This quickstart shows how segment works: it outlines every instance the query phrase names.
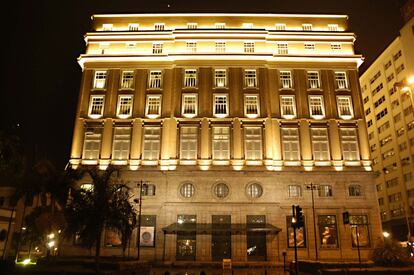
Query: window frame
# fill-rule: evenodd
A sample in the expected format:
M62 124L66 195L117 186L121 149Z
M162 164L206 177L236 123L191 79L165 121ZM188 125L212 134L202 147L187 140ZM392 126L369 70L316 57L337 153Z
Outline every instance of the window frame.
M111 159L117 161L126 161L130 158L130 154L132 131L131 127L121 126L115 126L113 131L112 150ZM117 133L117 130L128 130L128 133ZM117 145L123 147L120 149L116 149ZM127 149L123 148L125 144L125 146L129 147ZM117 140L120 144L116 145ZM126 157L122 157L122 156L126 154ZM116 138L118 135L118 139ZM128 136L128 138L125 137Z
M198 94L196 93L182 93L182 98L181 111L181 115L184 117L189 118L193 118L197 116L198 114ZM186 97L194 97L195 99L195 103L194 114L186 113L185 112L186 109L185 100Z
M295 95L280 95L280 108L281 116L286 119L292 119L296 118L297 114L296 106L296 102ZM293 102L292 109L294 114L292 115L290 115L284 114L284 110L283 99L285 98L293 98ZM284 108L287 109L287 108L288 107Z
M199 129L200 128L195 125L184 125L180 127L180 131L179 138L180 138L179 145L180 160L189 161L198 159L198 148L199 140L198 142L199 136ZM189 141L193 143L195 143L195 150L188 149L183 146L183 141ZM188 133L184 131L184 127L185 128L193 130L195 129L195 133L188 132ZM191 155L190 151L194 151L194 155L192 157L189 155ZM190 156L190 157L183 157L184 155L189 156Z
M148 89L151 90L159 90L163 88L163 71L161 70L149 70L148 75ZM152 83L156 83L159 82L159 86L160 87L154 87L153 88ZM156 75L152 73L157 73L157 75ZM155 76L154 78L152 77ZM159 74L159 77L158 76ZM159 78L159 81L158 80Z
M135 79L135 74L134 70L123 70L121 74L120 83L120 89L123 90L132 90L134 89ZM130 81L128 87L123 83L128 83L128 81L123 82L125 81L124 80L125 73L132 73L132 80L128 80Z
M250 118L255 118L260 117L260 98L259 94L244 94L244 113L245 117ZM248 114L248 110L247 99L249 97L255 97L256 99L256 114Z
M243 130L244 144L244 157L246 161L258 161L263 160L263 131L262 127L258 126L245 126ZM258 146L261 148L254 150L248 150L248 140L260 145ZM256 158L250 158L249 155L254 155L256 150L260 153L259 154ZM245 130L250 130L250 129L259 131L259 134L255 133L250 133L250 134ZM248 138L247 135L253 136L257 136L260 138L256 139Z
M325 109L324 96L322 95L309 95L308 97L309 113L310 117L317 120L324 119L325 117ZM323 114L312 114L312 110L317 110L314 108L318 108L318 107L321 109L321 113ZM318 106L314 104L311 102L313 98L314 99L315 99L318 98L320 103L320 106Z
M306 78L307 76L307 90L321 90L321 82L320 75L319 71L307 71ZM311 75L315 75L318 77L316 78L311 78ZM312 87L315 85L312 83L316 83L317 84L316 87Z
M341 118L345 120L348 120L354 118L354 114L352 101L352 97L350 96L343 95L339 95L337 96L336 97L337 104L338 116ZM344 113L340 110L345 109L342 107L341 109L340 100L343 100L346 99L348 103L347 109L348 107L350 115L345 115L341 113Z
M244 87L245 89L250 88L258 88L258 74L257 69L244 69L243 77L244 79ZM251 76L247 76L248 72L249 74L250 72L254 72L254 78ZM247 85L252 82L255 85Z
M88 117L94 119L98 119L102 117L103 117L105 104L105 95L91 95L90 98L88 110ZM92 114L92 112L94 108L94 99L96 98L101 98L102 100L102 105L100 108L100 114Z
M148 125L143 127L142 140L142 155L141 157L143 161L158 161L160 158L161 148L162 130L160 126L150 126ZM151 150L146 149L146 144L150 143L152 148L153 146L154 144L158 144L156 149L153 148L149 149ZM154 130L158 130L158 134L150 133L146 133L146 131ZM153 138L149 138L149 136L158 136L158 139ZM148 154L150 158L147 158L146 154ZM152 157L156 155L156 159Z
M334 72L335 80L335 90L338 91L349 91L349 88L348 75L346 71L336 71ZM343 79L338 79L338 75L339 75L341 74L344 76ZM340 87L339 83L341 83L341 81L344 82L345 85L342 87Z
M219 118L224 118L228 116L229 114L229 95L226 93L214 93L213 96L213 116ZM225 104L226 112L227 113L223 114L216 113L216 98L218 98L219 97L224 97L226 100Z
M279 90L293 90L293 75L291 70L279 70L279 80L280 86ZM288 75L286 74L289 74L289 78L285 77ZM287 86L287 88L285 84L289 84Z
M133 103L133 99L134 99L133 95L119 94L121 95L118 95L117 111L116 113L118 118L125 119L126 119L132 116ZM130 100L129 113L127 114L121 114L120 112L123 106L122 105L122 99L124 98L129 98Z
M223 88L224 89L228 87L228 71L227 69L219 68L215 68L213 74L213 78L214 88L217 89ZM225 85L221 86L216 85L222 80L224 79L224 84ZM224 71L224 78L223 77L223 76L219 76L218 78L217 74L218 72L222 72Z
M226 161L230 160L231 154L231 130L229 126L214 126L213 125L211 134L212 146L212 159L215 161ZM219 151L215 149L215 144L218 143L222 144L226 143L222 141L227 141L227 148L224 150L220 149ZM215 132L218 128L223 129L227 129L228 133L224 134L222 130L218 132ZM227 136L224 138L216 138L216 136ZM224 146L219 146L222 147Z
M93 90L105 90L107 85L108 71L106 70L96 70L95 72L94 70L93 85ZM104 78L97 78L99 74L101 74L105 76ZM97 84L100 83L103 82L103 84Z
M198 70L194 68L186 68L185 70L184 68L183 81L183 88L186 89L196 89L198 86ZM187 85L191 83L193 79L194 84L192 85ZM188 77L190 76L196 76L194 77ZM188 81L189 83L187 83Z
M161 116L162 100L162 95L160 94L147 94L146 96L145 111L145 115L146 117L151 119L155 119ZM158 114L149 114L148 112L150 108L150 98L157 98L159 99Z

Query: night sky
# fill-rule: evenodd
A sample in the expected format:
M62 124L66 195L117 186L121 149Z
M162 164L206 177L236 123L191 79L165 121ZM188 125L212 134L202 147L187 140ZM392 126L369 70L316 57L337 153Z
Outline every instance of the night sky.
M172 1L158 0L149 1L95 0L34 0L18 1L9 2L13 7L2 10L2 43L6 46L2 53L1 108L1 129L13 132L21 136L26 153L34 159L47 158L54 162L58 168L63 168L69 159L75 113L81 77L81 69L78 65L76 59L85 49L83 35L90 30L91 14L108 13L148 13L171 12L219 12L284 13L312 13L349 14L350 30L357 34L356 50L365 56L365 63L360 69L361 73L376 58L397 35L403 23L400 10L404 0L290 0L242 0Z

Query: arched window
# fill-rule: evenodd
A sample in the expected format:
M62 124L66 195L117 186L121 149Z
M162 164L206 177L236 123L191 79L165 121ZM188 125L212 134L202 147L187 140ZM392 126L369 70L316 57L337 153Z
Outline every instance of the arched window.
M229 192L229 187L224 183L218 183L214 188L214 193L217 198L224 198L228 196Z
M263 193L263 189L261 185L257 183L253 183L249 185L248 184L247 191L247 195L251 198L257 198L261 197Z
M188 182L181 185L180 190L180 194L185 198L190 198L194 195L195 189L194 185L193 184Z

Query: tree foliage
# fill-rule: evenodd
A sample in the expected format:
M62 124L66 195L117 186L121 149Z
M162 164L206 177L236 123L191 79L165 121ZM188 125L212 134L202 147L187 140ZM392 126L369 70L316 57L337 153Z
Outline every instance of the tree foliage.
M398 266L407 264L409 259L408 250L400 245L397 241L393 240L386 239L380 242L374 250L373 253L372 258L375 263L379 265L388 266Z

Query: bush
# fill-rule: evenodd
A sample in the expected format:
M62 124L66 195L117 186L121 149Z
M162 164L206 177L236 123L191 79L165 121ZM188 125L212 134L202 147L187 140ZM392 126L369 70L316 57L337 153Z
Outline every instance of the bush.
M373 253L372 259L376 264L384 266L399 266L408 264L409 260L408 250L400 245L399 243L393 240L387 240L380 242L374 250Z

